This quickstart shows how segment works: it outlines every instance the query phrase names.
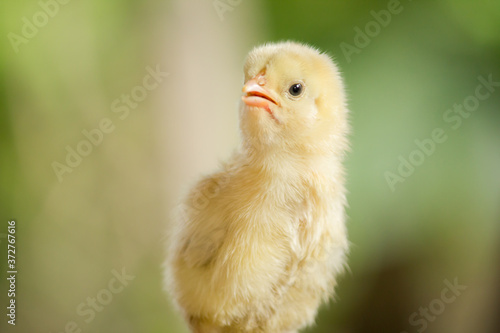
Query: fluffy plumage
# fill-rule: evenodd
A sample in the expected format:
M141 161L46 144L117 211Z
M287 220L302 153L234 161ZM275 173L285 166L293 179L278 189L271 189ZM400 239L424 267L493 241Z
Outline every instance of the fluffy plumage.
M240 109L241 146L219 172L203 178L191 191L182 205L180 217L176 222L170 239L166 270L166 286L193 332L295 332L313 322L319 306L333 295L337 275L343 271L348 244L346 233L344 207L346 203L342 162L348 145L346 136L348 132L347 111L343 84L337 68L329 57L308 46L290 42L261 45L250 52L244 66L245 79L244 94Z

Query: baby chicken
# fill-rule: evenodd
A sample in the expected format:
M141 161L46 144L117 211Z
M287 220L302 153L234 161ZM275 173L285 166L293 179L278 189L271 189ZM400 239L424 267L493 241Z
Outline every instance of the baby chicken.
M219 171L202 179L191 191L184 202L181 216L172 232L166 266L165 284L193 332L294 332L313 323L319 306L333 295L337 275L343 271L348 244L346 233L344 207L346 203L342 161L348 146L347 135L349 128L343 83L337 68L329 57L308 46L292 42L283 42L259 46L250 52L244 66L245 81L240 111L241 147Z

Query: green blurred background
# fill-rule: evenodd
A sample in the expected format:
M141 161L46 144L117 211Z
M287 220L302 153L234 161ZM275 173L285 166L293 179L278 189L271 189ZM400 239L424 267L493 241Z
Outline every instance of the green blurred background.
M334 56L344 75L351 109L352 150L347 161L349 198L350 270L340 281L336 301L321 309L317 322L308 332L411 332L500 333L500 91L497 86L455 130L442 118L447 111L476 93L480 76L500 82L500 1L492 0L386 1L363 2L210 0L206 1L62 1L3 1L1 5L0 102L0 259L0 332L188 332L161 289L165 230L176 201L201 174L211 172L239 144L237 110L242 80L242 63L247 52L255 45L268 41L291 39L312 44ZM6 236L8 219L17 220L17 318L15 327L7 324ZM447 138L404 180L391 189L384 174L397 172L401 157L407 159L418 148L414 141L428 139L435 128L442 128ZM66 164L67 146L74 150L86 138L82 132L94 130L106 117L114 126L81 162L58 179L52 163ZM112 104L124 94L139 93L149 67L169 74L126 114L114 111ZM438 304L447 282L456 280L468 288L443 309ZM372 37L347 57L341 45L356 46L357 27L363 32L368 25ZM109 293L114 274L124 270L130 279L121 292ZM376 23L373 14L397 5L398 11L385 26ZM438 314L422 323L409 322L424 317L413 314L430 305ZM89 297L104 301L90 316ZM40 26L30 30L27 21Z

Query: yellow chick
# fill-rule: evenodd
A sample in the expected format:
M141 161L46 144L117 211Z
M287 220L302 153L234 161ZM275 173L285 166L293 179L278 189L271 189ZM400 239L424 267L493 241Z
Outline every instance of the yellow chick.
M165 285L193 332L294 332L313 323L319 306L333 295L336 278L344 269L348 242L346 233L344 208L346 204L343 161L348 145L347 135L349 130L344 86L338 69L329 57L308 46L292 42L283 42L256 47L248 54L244 67L245 82L240 110L241 146L220 171L204 178L193 188L182 206L182 214L172 231L166 263Z

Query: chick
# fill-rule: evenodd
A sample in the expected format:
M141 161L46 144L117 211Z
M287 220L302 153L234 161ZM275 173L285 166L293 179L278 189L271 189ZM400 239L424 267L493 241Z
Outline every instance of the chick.
M282 42L257 47L248 54L244 67L245 82L240 110L240 124L242 144L220 171L204 178L192 189L182 205L182 213L172 232L166 265L165 285L193 332L294 332L313 323L319 306L333 295L336 278L344 269L348 244L346 232L344 207L346 203L342 161L348 146L347 136L349 128L343 83L337 68L328 56L311 47L293 42Z

